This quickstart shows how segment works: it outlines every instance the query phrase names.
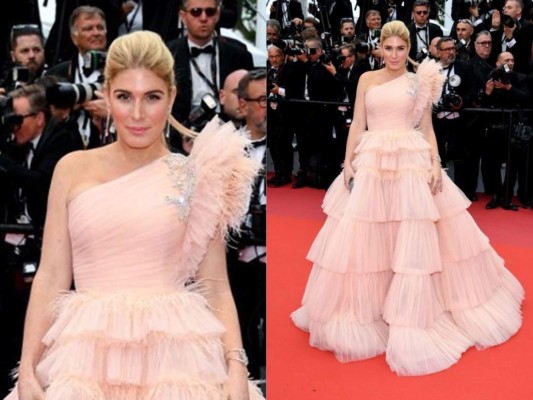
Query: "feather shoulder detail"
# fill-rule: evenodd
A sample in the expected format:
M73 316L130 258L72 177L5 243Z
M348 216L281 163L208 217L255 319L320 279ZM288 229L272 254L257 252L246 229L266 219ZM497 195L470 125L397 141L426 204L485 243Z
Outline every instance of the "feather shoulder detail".
M189 159L195 181L195 188L192 197L182 253L183 267L190 271L195 270L205 254L209 240L218 237L227 237L230 231L238 231L242 221L247 212L255 178L262 164L253 160L249 157L247 151L250 141L243 130L237 130L231 122L223 123L216 117L208 123L195 140Z
M425 59L419 66L416 73L417 88L415 104L413 115L413 121L415 126L419 124L424 111L427 107L437 103L439 100L442 92L442 88L445 78L440 74L441 66L433 60Z

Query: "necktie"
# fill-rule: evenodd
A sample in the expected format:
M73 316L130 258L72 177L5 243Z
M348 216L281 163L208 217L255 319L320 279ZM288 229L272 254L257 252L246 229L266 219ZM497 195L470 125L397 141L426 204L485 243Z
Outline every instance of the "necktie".
M214 48L211 44L203 48L193 47L191 49L191 56L194 58L201 54L201 53L214 54Z

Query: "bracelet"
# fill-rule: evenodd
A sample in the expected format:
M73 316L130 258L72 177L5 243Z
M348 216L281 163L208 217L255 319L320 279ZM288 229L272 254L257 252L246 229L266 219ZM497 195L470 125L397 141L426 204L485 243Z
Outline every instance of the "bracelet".
M232 360L237 361L241 363L245 366L248 366L249 361L246 352L244 348L234 348L236 349L232 349L225 352L226 359L227 361ZM227 357L228 353L229 355L231 353L236 353L236 356L231 357Z
M433 162L437 161L437 162L441 163L441 158L438 154L434 156L431 156L432 163Z

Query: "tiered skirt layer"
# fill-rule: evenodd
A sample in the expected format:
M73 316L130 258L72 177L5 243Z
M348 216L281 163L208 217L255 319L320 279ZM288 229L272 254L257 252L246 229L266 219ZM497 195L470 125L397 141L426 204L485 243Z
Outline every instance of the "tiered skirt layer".
M333 352L341 362L366 359L384 353L391 369L400 375L422 375L440 371L453 365L468 347L474 345L480 349L502 343L517 332L521 324L520 304L524 295L521 285L506 268L466 210L470 203L443 171L443 191L434 196L427 185L431 177L429 145L418 130L366 132L356 151L354 187L350 193L344 186L342 173L329 189L322 207L328 217L311 248L307 257L314 263L300 308L292 314L293 323L310 333L310 345Z
M61 296L56 305L54 323L43 339L47 349L36 369L38 379L46 390L46 400L169 400L224 399L223 386L227 376L226 366L221 338L225 329L212 313L202 295L193 291L183 291L161 292L131 291L107 293L89 291L81 293L72 292ZM257 400L263 398L257 388L250 384L250 398ZM12 398L17 399L15 391Z

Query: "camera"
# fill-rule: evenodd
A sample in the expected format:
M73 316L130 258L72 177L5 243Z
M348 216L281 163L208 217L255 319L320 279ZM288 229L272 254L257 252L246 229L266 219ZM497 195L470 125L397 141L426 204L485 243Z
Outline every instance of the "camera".
M374 50L375 50L379 47L379 43L370 42L370 43L359 40L357 40L353 43L355 43L355 48L358 53L369 53Z
M82 68L85 75L89 76L93 71L102 70L104 69L106 60L107 53L102 51L98 51L92 50L84 54Z
M26 83L30 82L30 70L26 67L19 66L15 66L11 71L11 78L13 82L19 82Z
M415 58L415 60L417 63L421 63L424 59L428 57L430 54L428 49L424 47L425 48L421 48L421 49L417 54Z
M210 93L205 93L201 99L201 103L197 106L192 109L189 115L188 120L190 124L192 129L199 132L204 128L207 123L215 116L219 103L217 99Z
M449 93L443 94L439 102L437 109L442 111L443 110L451 110L455 111L460 109L463 104L463 100L461 96L456 93L456 88L461 84L461 78L457 75L451 75L447 80L447 84L450 89Z
M489 75L489 79L491 79L495 81L499 81L503 84L506 85L510 83L510 75L509 75L511 71L508 65L507 64L503 64L503 65L497 67L493 70L491 72Z
M23 122L23 116L14 113L12 105L12 98L8 96L0 96L0 143L6 143L12 139L12 133L15 126L20 126Z
M469 8L473 8L478 6L479 5L481 1L477 0L464 0L464 4Z
M252 245L261 246L266 246L266 205L256 203L252 203L250 206L248 217L250 223L242 228L240 237L238 239L239 246L243 247Z
M79 104L96 99L95 91L101 90L102 84L98 82L90 83L82 83L76 84L60 82L46 88L46 99L49 105L53 105L59 108L71 108L78 104Z

